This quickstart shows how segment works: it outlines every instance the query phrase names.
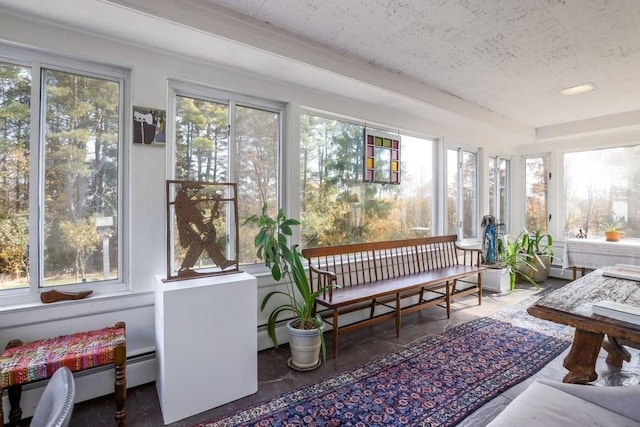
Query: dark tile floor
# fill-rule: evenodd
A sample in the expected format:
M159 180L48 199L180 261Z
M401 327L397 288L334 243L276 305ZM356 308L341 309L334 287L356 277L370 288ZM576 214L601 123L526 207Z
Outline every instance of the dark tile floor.
M434 307L403 317L400 337L395 337L395 325L393 321L383 323L341 336L341 341L337 360L329 360L317 369L309 372L297 372L287 367L288 345L281 346L278 350L270 349L259 352L258 361L259 389L255 394L172 424L171 427L184 426L191 426L196 423L214 420L251 405L258 403L363 363L373 358L402 348L423 337L438 334L451 327L500 310L521 301L538 291L528 285L520 284L516 291L503 295L485 292L482 305L478 306L476 297L472 296L458 299L453 305L451 318L447 319L444 310L438 307ZM163 421L154 382L128 389L126 406L128 411L127 425L131 427L146 426L163 426ZM71 426L90 426L113 425L114 403L112 397L106 396L75 405ZM551 279L542 284L542 288L562 286L566 281Z

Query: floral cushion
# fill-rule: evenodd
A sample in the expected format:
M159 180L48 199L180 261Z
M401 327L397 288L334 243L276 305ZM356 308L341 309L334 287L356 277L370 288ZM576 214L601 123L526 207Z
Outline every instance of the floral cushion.
M114 357L114 349L117 345L126 343L125 328L116 326L102 329L78 333L35 341L18 346L6 349L0 357L0 387L4 388L33 381L50 378L59 367L66 366L72 371L77 371L113 363Z

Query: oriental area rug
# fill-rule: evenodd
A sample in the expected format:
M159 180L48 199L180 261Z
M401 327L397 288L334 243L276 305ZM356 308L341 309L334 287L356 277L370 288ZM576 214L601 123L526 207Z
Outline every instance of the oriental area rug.
M251 426L453 426L484 404L509 388L534 374L569 346L573 337L573 329L532 317L526 313L526 308L538 299L538 295L504 311L457 326L439 335L427 337L402 350L368 362L354 369L337 374L320 382L277 397L267 402L245 409L223 419L198 425L198 427Z

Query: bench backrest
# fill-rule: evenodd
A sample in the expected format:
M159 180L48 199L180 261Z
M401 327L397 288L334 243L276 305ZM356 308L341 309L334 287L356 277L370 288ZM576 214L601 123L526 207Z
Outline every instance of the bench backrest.
M301 251L310 264L310 277L313 289L317 289L321 286L329 284L327 280L327 275L318 274L318 270L333 272L336 281L332 283L341 287L355 286L379 280L404 276L467 262L474 263L471 259L460 259L456 243L457 235L448 235L391 241L387 241L342 245L326 247L306 248Z

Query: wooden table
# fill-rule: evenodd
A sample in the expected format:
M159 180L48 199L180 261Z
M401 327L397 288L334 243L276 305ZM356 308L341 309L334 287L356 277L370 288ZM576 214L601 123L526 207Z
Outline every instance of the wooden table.
M630 354L619 342L627 342L640 345L640 326L593 314L592 309L593 304L603 301L611 301L640 306L640 282L602 276L603 270L597 269L542 298L528 309L529 314L547 320L571 326L576 328L573 343L569 353L564 360L563 366L570 372L562 380L567 383L587 383L597 379L595 366L601 345L608 352L607 363L620 367L624 361L630 361ZM604 341L605 334L608 339Z

